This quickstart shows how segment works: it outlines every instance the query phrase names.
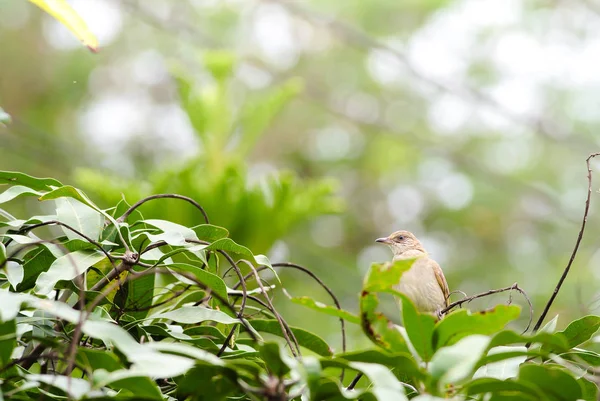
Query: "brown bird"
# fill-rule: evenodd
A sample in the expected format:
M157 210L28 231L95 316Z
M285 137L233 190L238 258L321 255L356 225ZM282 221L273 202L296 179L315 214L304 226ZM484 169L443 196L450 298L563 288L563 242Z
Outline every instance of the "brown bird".
M399 282L394 288L403 293L412 301L418 311L434 314L441 318L440 311L449 305L449 289L444 274L437 262L430 258L421 243L410 231L397 231L386 237L377 239L376 242L387 244L393 250L393 261L416 258L414 263L408 271L404 272Z

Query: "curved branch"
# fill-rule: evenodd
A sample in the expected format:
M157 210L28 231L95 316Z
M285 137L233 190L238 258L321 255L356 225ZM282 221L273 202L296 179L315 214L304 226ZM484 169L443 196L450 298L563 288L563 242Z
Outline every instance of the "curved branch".
M110 292L114 290L119 283L117 281L108 286L86 307L86 311L89 315L93 310ZM144 276L152 274L162 274L173 275L173 273L168 270L159 268L143 270L142 272L133 272L126 278L125 282L131 281ZM204 290L210 290L211 287L202 282L189 272L178 272L176 273L194 282L198 286ZM212 296L218 299L223 305L226 308L235 315L238 315L236 310L227 300L217 293L213 292ZM248 332L253 341L259 341L248 322L243 317L238 316L238 319Z
M84 239L91 244L97 247L108 259L111 263L114 269L115 267L114 262L114 258L104 249L100 243L92 239L88 236L77 230L65 223L55 220L45 222L23 227L16 232L20 233L24 233L33 230L33 229L49 225L58 225L63 227L69 230L78 235Z
M221 254L227 259L238 276L242 286L242 301L240 307L240 309L237 313L238 318L242 319L247 300L247 290L245 281L243 276L239 268L236 263L227 252L220 250L217 251ZM216 356L221 356L235 332L235 328L232 328L221 348L218 352ZM235 314L235 310L232 305L227 304L234 310ZM198 243L203 243L203 241L198 241ZM217 295L212 293L211 293L211 295Z
M312 272L306 268L300 265L292 263L286 262L281 262L272 264L273 267L287 267L296 269L301 271L308 275L312 278L329 294L338 310L342 310L341 305L339 301L331 289L317 276ZM340 318L341 329L342 335L342 349L344 353L346 350L346 335L345 324L344 320Z
M592 172L589 161L599 155L600 153L593 153L586 159L586 163L588 174L587 176L588 180L588 188L583 217L580 230L572 253L568 263L543 311L533 329L533 334L539 329L545 318L560 289L568 274L578 251L584 232L587 221L592 190Z
M518 286L518 283L514 283L514 284L508 287L497 289L491 290L468 297L462 299L454 302L445 308L440 311L440 315L444 315L456 307L461 305L464 303L468 303L475 299L480 298L499 293L509 291L515 290L519 292L523 295L527 302L529 306L530 313L529 320L528 324L524 332L528 331L532 321L533 317L533 308L532 303L525 291Z
M172 194L155 194L147 197L137 202L133 205L121 216L115 221L121 223L125 221L131 213L143 204L148 201L156 199L170 198L183 200L190 203L198 209L202 214L207 224L209 224L209 219L205 211L200 204L191 198L182 195Z
M294 334L288 324L284 320L281 316L276 310L271 300L268 296L267 291L264 286L256 268L248 261L243 259L239 262L245 263L251 270L254 275L264 297L267 302L269 309L275 316L281 327L282 333L288 344L292 353L296 357L301 357L301 354L299 344ZM297 351L297 355L292 346L293 343ZM293 341L289 338L291 337Z

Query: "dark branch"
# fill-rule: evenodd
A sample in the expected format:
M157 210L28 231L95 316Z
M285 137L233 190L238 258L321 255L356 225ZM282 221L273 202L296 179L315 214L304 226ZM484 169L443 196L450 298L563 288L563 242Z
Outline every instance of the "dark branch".
M586 159L586 163L588 174L588 188L583 217L580 230L572 253L568 263L543 311L533 329L533 334L539 329L543 322L562 285L566 278L578 251L585 230L589 209L592 190L592 172L589 161L599 155L600 153L593 153Z
M264 286L256 268L248 261L243 259L239 261L246 264L250 268L254 275L257 282L266 301L269 306L269 310L274 314L281 327L283 336L284 336L293 355L299 357L301 356L299 344L294 334L288 324L284 320L281 315L277 312L271 300L268 296L267 291ZM292 345L293 343L297 351L297 355ZM293 341L289 338L291 337Z
M27 226L23 227L16 232L21 233L25 233L37 228L50 225L58 225L63 227L69 230L78 235L84 239L91 244L97 247L108 259L114 267L113 261L113 257L103 248L101 244L79 231L75 229L69 225L59 221L52 220L45 222Z
M188 197L180 195L174 194L158 194L156 195L149 196L137 202L133 205L121 216L117 220L117 222L121 223L125 221L132 212L146 202L151 200L158 199L167 198L178 199L183 200L195 206L202 214L207 224L209 224L209 220L207 215L204 209L194 200Z
M338 310L342 310L341 305L339 301L331 289L317 276L312 272L306 268L302 266L292 263L284 262L279 263L275 263L271 266L276 267L284 267L293 268L301 271L308 275L312 278L329 294ZM340 318L341 329L342 335L342 349L344 353L346 350L346 335L345 324L344 320Z
M469 303L475 299L484 297L503 292L515 290L521 293L524 297L528 303L530 312L528 325L524 331L525 332L528 330L531 324L533 316L533 307L530 299L524 290L519 287L518 283L514 283L514 284L508 287L497 289L489 290L485 292L461 299L452 303L447 307L441 310L439 314L443 315L447 313L456 307L461 305L465 303Z

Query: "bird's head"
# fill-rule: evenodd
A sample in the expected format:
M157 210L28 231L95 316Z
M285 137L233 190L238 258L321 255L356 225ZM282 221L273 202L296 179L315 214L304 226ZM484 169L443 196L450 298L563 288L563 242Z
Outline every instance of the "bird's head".
M412 250L425 251L422 245L419 241L411 232L402 230L393 233L386 237L376 239L376 242L387 244L391 249L394 255L394 256L399 255L407 251Z

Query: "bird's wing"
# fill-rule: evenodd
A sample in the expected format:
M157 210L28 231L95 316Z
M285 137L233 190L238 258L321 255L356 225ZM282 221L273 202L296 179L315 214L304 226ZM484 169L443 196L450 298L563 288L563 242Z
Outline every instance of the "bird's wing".
M435 262L431 265L433 265L434 274L437 281L439 285L442 290L445 300L445 306L447 307L449 304L449 288L441 267Z

